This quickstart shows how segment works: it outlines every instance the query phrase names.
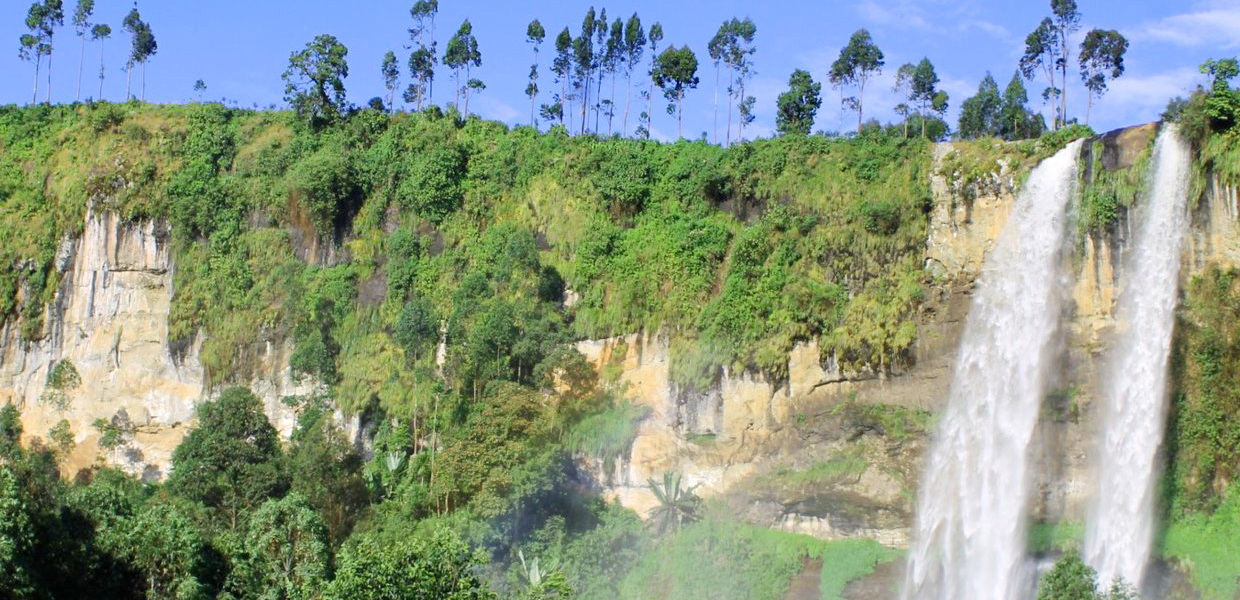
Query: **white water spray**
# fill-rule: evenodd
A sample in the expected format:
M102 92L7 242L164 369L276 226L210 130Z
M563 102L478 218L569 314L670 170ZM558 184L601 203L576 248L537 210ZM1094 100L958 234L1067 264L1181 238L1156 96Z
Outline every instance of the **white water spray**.
M1013 210L993 252L987 257L960 346L949 401L922 478L914 545L910 553L903 597L907 600L1021 600L1031 595L1034 577L1026 559L1026 516L1029 491L1029 447L1044 393L1067 281L1063 261L1066 231L1066 208L1076 180L1079 140L1036 167L1016 200Z
M1096 501L1086 532L1085 558L1098 572L1100 583L1106 586L1119 576L1132 585L1140 585L1148 562L1154 531L1154 487L1159 470L1154 462L1165 429L1168 365L1176 303L1181 244L1186 224L1186 203L1190 155L1174 126L1168 126L1159 134L1152 157L1153 173L1145 200L1146 213L1126 262L1126 282L1118 301L1119 331L1112 348L1103 385L1103 415Z

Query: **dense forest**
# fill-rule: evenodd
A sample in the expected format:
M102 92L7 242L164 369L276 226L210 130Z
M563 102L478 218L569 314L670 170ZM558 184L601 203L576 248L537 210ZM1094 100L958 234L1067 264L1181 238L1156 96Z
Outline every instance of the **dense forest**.
M825 79L858 116L855 133L811 133L822 90L809 72L795 71L777 105L779 136L747 139L754 106L745 91L757 28L749 19L726 20L709 46L715 69L726 73L723 140L649 140L655 94L678 119L684 96L699 85L698 59L687 46L663 45L663 27L590 9L577 33L566 27L553 39L552 85L540 82L544 25L529 23L531 125L511 127L469 114L469 98L486 87L471 71L483 58L466 20L438 51L435 0L416 2L405 73L394 51L384 58L384 94L361 108L346 103L347 48L327 34L291 54L285 80L288 109L250 110L215 102L155 105L132 99L54 104L37 102L40 68L50 72L54 36L65 18L60 0L43 0L29 9L20 55L35 64L35 103L0 109L0 318L27 342L40 340L60 283L57 250L94 212L168 224L176 265L170 344L181 353L196 345L211 389L164 482L141 481L99 459L95 467L67 473L59 464L75 440L66 423L46 432L23 431L16 407L0 406L0 596L16 598L579 598L780 599L807 557L823 561L821 597L838 598L846 583L899 554L867 539L831 542L741 524L722 503L703 501L675 472L648 483L660 504L647 516L605 501L580 476L582 456L612 462L626 451L645 412L574 349L576 341L640 332L670 336L673 384L707 390L727 369L786 379L788 351L808 339L844 368L885 378L908 365L919 309L937 284L924 267L935 140L959 139L944 173L962 190L1006 168L1019 174L1091 129L1067 115L1071 36L1080 29L1075 3L1055 0L1003 93L988 73L952 128L942 120L948 102L929 59L899 67L901 123L864 120L865 83L885 64L866 30L853 34ZM1177 382L1165 492L1169 524L1161 551L1188 564L1207 598L1236 593L1240 495L1225 493L1240 467L1240 397L1229 388L1240 365L1240 284L1234 271L1215 269L1189 283L1174 357ZM1206 177L1240 184L1240 92L1231 87L1238 63L1225 58L1202 65L1213 85L1167 107L1198 154L1195 195L1204 198ZM263 349L288 343L293 373L315 383L315 394L284 398L299 414L292 438L281 439L246 383ZM1083 89L1094 98L1121 73L1127 41L1115 31L1093 30L1076 53ZM1126 597L1123 588L1103 593L1071 551L1047 576L1039 598ZM1123 182L1099 181L1084 195L1082 231L1105 232L1131 200ZM132 36L126 72L138 70L157 53L153 30L134 9L121 27ZM92 0L79 0L71 22L82 43L111 36L110 26L91 22ZM93 425L108 452L123 451L134 425L117 418ZM1044 78L1055 116L1049 126L1029 107L1024 82ZM452 104L432 103L437 64L450 70ZM365 445L345 435L338 413L373 425ZM88 385L64 362L49 387Z

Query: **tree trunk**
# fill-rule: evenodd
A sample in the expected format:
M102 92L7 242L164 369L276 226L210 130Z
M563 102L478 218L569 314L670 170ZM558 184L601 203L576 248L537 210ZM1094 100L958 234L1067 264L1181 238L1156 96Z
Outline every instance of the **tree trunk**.
M631 72L631 65L626 71L626 107L623 115L622 126L624 135L627 135L627 121L631 106L631 93L632 89Z
M591 86L592 76L592 72L587 69L582 86L583 91L581 101L581 123L578 134L585 134L588 121L588 109L589 91Z
M595 131L597 134L600 128L601 97L601 90L605 73L605 72L601 67L598 74L598 80L596 90L595 126Z
M1085 124L1087 128L1089 126L1090 116L1092 105L1092 100L1093 94L1087 92L1087 111Z
M683 94L683 90L677 90L677 114L678 136L678 140L683 138L682 129L682 124L683 110L682 106Z
M50 49L50 39L49 42L48 64L47 75L47 79L46 100L47 104L51 105L52 76L52 55Z
M80 51L79 70L77 78L77 88L75 96L75 102L80 101L82 74L84 68L85 36L81 37Z
M133 63L131 62L127 64L126 69L127 76L126 81L126 102L131 98L131 84Z
M143 60L142 65L142 74L141 83L142 97L142 101L145 102L145 76L146 70L145 68L147 63L146 60Z
M859 136L861 134L863 118L863 108L864 86L864 79L859 79L859 93L857 101L858 123L857 132Z
M730 82L728 91L728 103L727 126L725 134L725 147L730 147L730 139L732 119L732 111L734 94L732 93ZM731 65L730 64L728 69L729 75L729 82L732 81L733 73Z
M612 79L610 103L608 110L609 114L608 125L609 126L608 131L610 137L613 133L613 125L615 109L615 99L616 77L616 71L612 70Z
M717 126L718 122L718 102L719 80L720 72L718 59L715 62L716 77L713 100L713 114L712 137L712 143L718 144Z
M104 57L104 46L102 38L100 41L100 59L99 82L99 91L97 100L103 100L103 89L105 68Z
M34 75L34 79L31 105L37 103L37 88L39 80L41 61L41 55L36 47L36 69Z
M743 130L745 123L745 115L740 113L740 109L738 106L738 143L743 141ZM739 84L739 98L741 102L739 106L743 107L746 100L744 90L743 77Z

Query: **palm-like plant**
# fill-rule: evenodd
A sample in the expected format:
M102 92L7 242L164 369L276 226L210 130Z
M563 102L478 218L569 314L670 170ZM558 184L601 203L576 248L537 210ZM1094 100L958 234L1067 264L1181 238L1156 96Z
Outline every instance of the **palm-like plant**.
M683 525L697 520L701 500L694 492L698 485L681 488L682 479L679 473L665 472L662 485L652 478L648 480L648 486L655 495L659 503L650 513L652 526L660 533L677 530Z
M518 551L518 556L521 563L521 569L520 574L528 586L522 600L547 600L561 598L566 598L572 595L572 589L568 584L567 577L563 571L557 567L553 561L550 567L540 567L538 558L534 557L531 561L527 562L522 551Z

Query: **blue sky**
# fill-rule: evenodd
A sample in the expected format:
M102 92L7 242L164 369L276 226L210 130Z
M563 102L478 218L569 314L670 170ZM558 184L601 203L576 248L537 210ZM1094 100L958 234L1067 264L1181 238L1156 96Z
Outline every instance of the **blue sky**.
M948 120L954 124L959 103L974 92L984 73L990 70L1002 86L1012 76L1026 36L1049 11L1049 1L887 0L732 2L630 0L605 4L611 19L637 12L647 26L656 19L664 25L666 43L687 44L699 54L701 86L685 100L685 135L690 138L712 130L714 70L706 55L706 42L725 18L750 16L757 24L756 74L749 88L757 99L755 124L746 134L769 135L774 128L774 103L793 69L804 68L820 81L852 31L866 26L886 55L887 68L866 93L867 113L886 121L894 118L891 109L899 101L890 90L897 65L927 56L933 61L952 102ZM351 102L360 103L384 93L379 73L381 56L395 49L404 65L411 0L356 0L352 2L301 0L144 0L139 7L156 34L160 50L147 67L147 100L178 103L193 98L192 85L199 77L208 84L207 99L226 98L243 106L282 104L283 86L280 79L290 53L319 33L332 33L349 47L350 74L346 82ZM1078 0L1085 30L1095 27L1120 29L1131 41L1126 73L1094 107L1091 125L1103 130L1156 119L1170 97L1183 93L1203 80L1195 68L1206 58L1240 54L1240 0L1166 1ZM472 1L442 0L435 34L442 44L466 17L472 21L483 57L483 66L473 72L489 86L470 106L481 115L515 124L528 120L529 104L523 93L531 52L523 37L529 19L539 18L549 32L541 63L547 66L552 36L567 24L576 32L589 2L584 0ZM0 60L0 104L29 102L34 66L16 58L27 0L4 0L0 15L0 40L9 40L12 50ZM116 31L105 47L107 70L104 98L120 101L124 94L123 56L129 45L118 25L131 4L118 0L97 0L96 19L110 23ZM76 85L79 44L68 24L57 36L52 101L72 101ZM847 130L854 122L852 115L841 115L836 91L826 89L816 129ZM87 45L83 96L97 90L98 45ZM1085 97L1073 72L1069 94L1071 116L1083 116ZM675 136L675 120L656 108L655 136ZM449 71L439 67L435 101L451 102ZM541 83L545 91L555 86L544 68ZM1041 83L1032 83L1029 92L1037 105ZM65 0L67 14L75 0Z

